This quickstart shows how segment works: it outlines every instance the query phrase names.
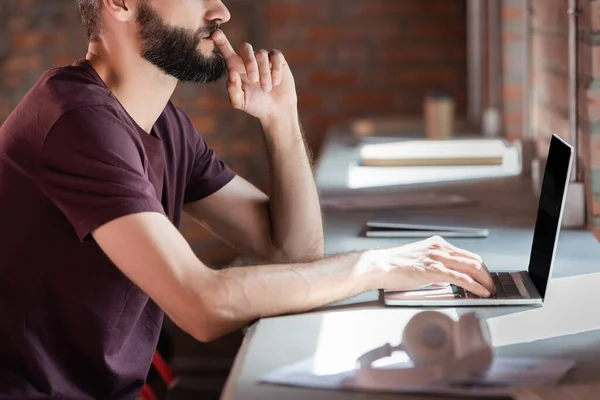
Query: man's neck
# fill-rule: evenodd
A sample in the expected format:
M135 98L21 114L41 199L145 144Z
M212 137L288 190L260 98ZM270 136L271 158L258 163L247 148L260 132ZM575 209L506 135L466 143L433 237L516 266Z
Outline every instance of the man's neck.
M99 42L91 42L89 46L86 58L135 122L145 131L149 133L171 97L177 85L177 80L163 73L157 68L134 51L123 47L111 47L110 52L106 50L106 46Z

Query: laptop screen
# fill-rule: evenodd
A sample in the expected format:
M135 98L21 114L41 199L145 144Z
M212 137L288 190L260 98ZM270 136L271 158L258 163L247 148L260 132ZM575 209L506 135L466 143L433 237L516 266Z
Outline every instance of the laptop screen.
M553 260L553 255L559 235L559 225L561 221L564 196L569 179L571 159L573 150L571 146L558 137L554 135L551 141L541 189L529 267L529 274L540 295L544 299Z

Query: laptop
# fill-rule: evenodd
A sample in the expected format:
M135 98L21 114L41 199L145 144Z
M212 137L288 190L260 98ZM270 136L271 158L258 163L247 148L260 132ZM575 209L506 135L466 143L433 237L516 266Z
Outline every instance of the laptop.
M430 286L423 290L395 291L381 291L381 297L384 304L392 306L452 306L519 305L542 304L545 298L547 285L552 272L564 209L574 153L574 148L556 135L552 135L551 141L541 189L528 269L515 272L490 272L496 288L496 294L486 298L481 298L455 285L449 285L441 287Z

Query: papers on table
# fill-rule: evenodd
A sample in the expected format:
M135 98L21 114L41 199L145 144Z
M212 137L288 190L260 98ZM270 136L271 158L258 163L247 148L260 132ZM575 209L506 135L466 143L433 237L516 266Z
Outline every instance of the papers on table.
M518 146L506 145L503 141L486 139L468 140L458 139L454 140L410 140L399 142L361 146L361 160L349 167L347 186L352 189L398 185L422 184L512 176L520 174L522 169Z
M440 166L463 165L501 165L508 148L502 140L492 139L476 139L474 140L406 140L397 142L365 145L361 149L361 164L367 166Z
M369 387L356 385L353 378L355 374L352 364L343 371L331 374L319 374L314 372L314 358L309 358L291 365L283 367L262 376L259 382L283 385L322 389L360 391L442 394L451 395L479 396L509 394L511 389L515 387L539 387L553 385L559 382L575 365L574 361L555 359L529 358L510 358L496 357L488 371L480 376L450 384L439 384L428 387L412 387L408 386L391 388L382 388L373 383ZM390 365L381 368L407 368L413 365L409 361L403 361Z

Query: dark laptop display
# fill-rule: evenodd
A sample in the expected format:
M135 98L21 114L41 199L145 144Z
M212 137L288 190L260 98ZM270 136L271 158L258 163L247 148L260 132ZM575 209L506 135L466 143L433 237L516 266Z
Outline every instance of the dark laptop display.
M528 269L530 277L542 298L544 298L556 243L558 239L558 225L560 221L561 207L565 193L566 183L569 178L570 164L573 148L556 136L552 137L541 189L537 217L534 232L531 255Z

